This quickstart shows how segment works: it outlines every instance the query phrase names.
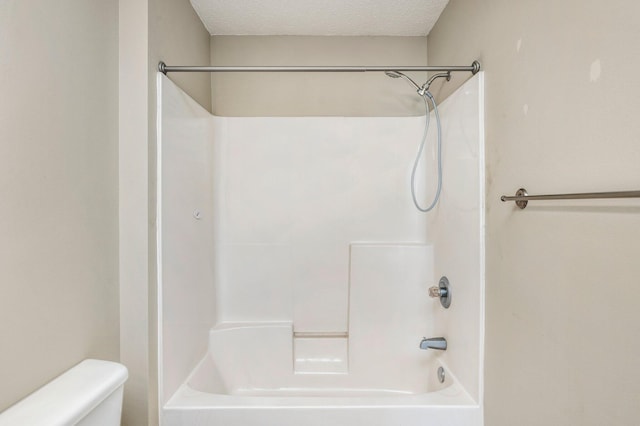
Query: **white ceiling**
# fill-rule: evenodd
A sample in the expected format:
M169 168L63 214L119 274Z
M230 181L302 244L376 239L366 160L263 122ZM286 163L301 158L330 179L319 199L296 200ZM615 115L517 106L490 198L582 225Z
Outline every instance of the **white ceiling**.
M447 4L449 0L191 0L191 4L211 35L334 35L357 36L367 35L404 36L424 36L428 34Z

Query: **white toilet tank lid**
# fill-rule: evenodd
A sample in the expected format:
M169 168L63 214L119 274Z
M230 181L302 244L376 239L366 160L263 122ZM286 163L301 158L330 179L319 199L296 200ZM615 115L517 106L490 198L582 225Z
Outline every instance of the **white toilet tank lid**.
M28 425L32 426L43 425L73 425L84 417L116 390L123 385L128 376L127 368L118 363L107 361L88 359L81 362L0 414L0 426Z

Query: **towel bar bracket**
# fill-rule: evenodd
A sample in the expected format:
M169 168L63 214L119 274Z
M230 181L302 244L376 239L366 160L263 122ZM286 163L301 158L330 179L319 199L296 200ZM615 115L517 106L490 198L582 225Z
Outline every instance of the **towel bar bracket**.
M528 204L528 202L529 201L520 199L515 201L516 206L522 209L526 208ZM516 197L524 197L528 196L526 189L522 188L521 188L515 193Z

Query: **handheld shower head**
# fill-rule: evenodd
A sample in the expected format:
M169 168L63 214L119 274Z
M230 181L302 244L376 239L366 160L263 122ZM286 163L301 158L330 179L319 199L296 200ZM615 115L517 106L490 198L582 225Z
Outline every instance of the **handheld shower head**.
M421 86L420 86L412 79L401 72L393 70L384 71L386 75L392 78L403 78L415 87L419 95L424 96L429 94L428 90L430 86L434 80L441 77L445 77L448 82L451 78L451 73L449 72L439 73L434 75L430 78Z
M421 91L421 87L413 80L409 77L398 71L390 70L385 72L386 75L392 78L403 78L415 87L417 91Z

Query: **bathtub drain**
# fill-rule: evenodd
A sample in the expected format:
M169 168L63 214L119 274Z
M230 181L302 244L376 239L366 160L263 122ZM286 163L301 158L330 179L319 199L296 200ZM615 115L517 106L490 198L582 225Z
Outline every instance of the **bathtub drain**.
M444 383L445 379L445 371L443 367L441 366L440 366L437 371L437 376L440 383Z

